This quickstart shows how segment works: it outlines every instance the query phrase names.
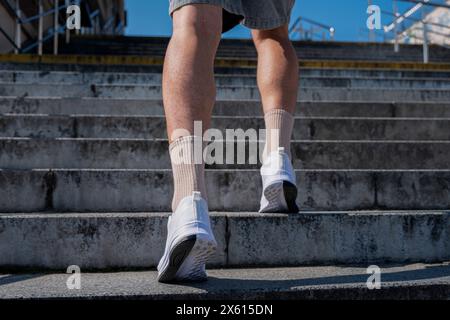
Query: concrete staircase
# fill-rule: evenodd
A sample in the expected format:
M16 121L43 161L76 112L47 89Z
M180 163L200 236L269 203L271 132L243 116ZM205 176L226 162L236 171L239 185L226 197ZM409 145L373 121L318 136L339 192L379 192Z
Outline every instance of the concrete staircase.
M443 64L404 69L400 66L374 64L373 68L302 68L293 144L294 165L297 170L301 215L256 214L261 192L258 165L210 165L206 172L213 226L220 247L210 266L215 268L350 264L441 262L450 260L450 69ZM162 254L166 233L166 224L172 191L172 183L161 97L161 65L153 65L125 65L68 65L57 63L51 64L19 63L0 63L0 269L14 271L30 269L63 270L70 264L93 270L154 268ZM263 128L254 67L217 67L218 99L214 113L213 126L217 128Z
M383 43L367 43L304 41L295 41L294 44L300 59L329 60L355 60L378 61L410 61L419 62L423 61L423 50L421 45L400 45L400 53L395 53L392 45ZM102 55L133 55L164 56L168 42L168 38L146 37L102 36L93 36L74 37L69 45L64 45L65 39L61 38L62 47L60 52L63 54ZM226 40L221 43L218 53L218 57L223 58L256 58L256 53L252 40ZM437 62L448 62L449 49L438 46L431 46L430 61ZM46 52L51 52L52 48L50 44Z

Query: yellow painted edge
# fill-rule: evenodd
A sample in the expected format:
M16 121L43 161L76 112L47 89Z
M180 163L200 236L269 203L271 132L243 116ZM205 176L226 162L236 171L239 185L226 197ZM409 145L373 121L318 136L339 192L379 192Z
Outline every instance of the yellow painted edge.
M19 55L11 54L0 54L0 63L29 63L52 64L69 64L92 65L126 65L159 66L163 64L163 57L133 56L122 56L118 55L114 56L72 55L45 55L41 56L32 54L23 54ZM353 61L331 60L300 60L298 65L302 68L319 68L354 69L383 69L406 70L431 70L450 71L450 63L431 63L427 64L412 62L395 62L373 61ZM254 59L217 58L216 61L216 67L237 67L242 68L251 67L255 67L258 62Z

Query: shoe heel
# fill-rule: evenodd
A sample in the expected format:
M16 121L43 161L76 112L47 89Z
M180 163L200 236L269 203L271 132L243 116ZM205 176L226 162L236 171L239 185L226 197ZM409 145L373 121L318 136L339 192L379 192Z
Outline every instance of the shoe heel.
M183 276L183 280L196 282L203 281L207 281L207 276L205 270L205 265L215 253L217 249L217 244L215 240L208 237L197 236L196 242L191 251L187 259L186 264L189 265L189 270L182 270Z
M187 237L182 240L174 247L170 253L169 258L169 264L164 272L158 276L158 281L164 283L168 283L172 282L176 280L176 275L179 270L185 261L191 253L197 241L197 235L192 235Z
M264 213L298 213L299 209L296 203L297 193L297 187L293 184L287 181L281 181L272 184L265 189L264 194L265 197L270 204L261 212Z

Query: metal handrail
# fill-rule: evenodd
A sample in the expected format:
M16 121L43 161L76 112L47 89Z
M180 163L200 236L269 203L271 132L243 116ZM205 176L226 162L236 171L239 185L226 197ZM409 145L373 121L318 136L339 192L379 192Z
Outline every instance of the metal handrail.
M436 26L441 28L445 28L450 30L450 26L434 22L427 22L428 25L431 25ZM424 20L416 18L410 16L405 18L407 20L409 20L417 22L421 22ZM398 16L393 13L388 11L382 10L381 11L382 13L388 15L395 17L397 17Z
M59 4L61 0L54 0L54 7L43 12L43 0L38 0L38 5L39 13L30 17L22 17L22 11L20 8L20 0L16 0L16 7L14 8L8 3L10 14L16 22L16 37L15 41L9 37L7 33L2 29L0 29L0 33L4 35L14 48L16 53L20 53L27 52L36 47L38 47L38 54L42 56L43 44L52 37L54 37L54 49L53 49L55 56L58 52L59 43L58 40L59 34L66 32L66 43L70 42L70 30L68 30L65 24L59 25L59 17L60 11L65 9L73 3L79 5L84 4L87 11L90 22L94 29L104 32L113 25L115 17L111 17L106 24L100 25L103 21L100 9L97 9L91 12L88 0L62 0L63 4ZM27 31L21 27L24 25L32 23L39 20L38 33L38 40L29 45L25 48L22 48L21 33ZM43 34L43 18L54 14L54 27L48 31L46 35ZM113 26L112 32L122 32L124 26L121 20L118 24ZM29 34L25 33L28 38L33 38Z
M450 9L450 5L444 4L435 3L431 1L413 0L397 0L399 1L406 2L410 2L418 4L422 4L428 6L438 7L442 7L445 8Z
M445 38L449 38L450 40L450 32L449 34L443 33L433 30L428 30L428 33L434 34L445 37ZM401 31L402 33L407 31L408 30L403 30Z
M421 37L416 35L408 35L408 37L422 41L425 40ZM441 44L435 43L435 45L438 45L444 47L448 49L450 49L450 46L443 43ZM402 34L406 32L407 31L403 31Z
M428 0L420 1L422 0L399 0L402 1L412 2L416 4L404 13L400 15L397 11L396 0L394 0L394 13L392 14L395 18L389 26L385 26L384 29L385 33L394 32L394 51L399 53L399 44L398 40L399 34L405 35L406 30L399 32L398 27L400 23L406 20L410 20L422 23L423 39L416 36L408 35L411 38L421 39L423 43L423 59L424 63L428 63L429 57L429 43L428 34L437 34L446 38L450 38L450 35L439 33L433 30L429 30L428 25L434 25L442 28L442 25L432 22L428 23L426 20L425 10L426 6L429 6L450 8L450 6L437 4ZM420 9L422 10L422 19L417 19L410 16ZM435 43L444 47L448 46L444 44Z
M1 26L0 28L0 32L6 39L15 49L15 50L19 50L19 49L16 44L14 40L10 38L8 34L6 32Z
M22 49L21 52L22 53L27 53L31 51L32 49L36 48L39 44L39 42L37 41ZM54 29L50 29L52 30L49 30L47 35L43 37L43 42L45 42L55 36L55 32ZM60 26L56 34L60 34L60 33L64 32L65 28L64 26Z
M55 8L50 9L42 14L38 14L34 16L30 17L29 17L26 19L19 19L21 24L28 24L36 20L39 20L42 16L42 18L50 15L55 13L55 11L58 11L58 12L66 8L66 5L60 5L57 10L55 10Z
M115 19L115 17L113 16L111 16L104 25L102 29L102 31L106 31L109 27L110 28L113 23Z
M290 28L289 31L289 35L291 36L299 29L297 29L303 20L304 21L314 26L316 26L324 30L325 31L329 32L331 40L332 38L333 40L335 32L335 28L313 20L311 19L299 16L294 22Z

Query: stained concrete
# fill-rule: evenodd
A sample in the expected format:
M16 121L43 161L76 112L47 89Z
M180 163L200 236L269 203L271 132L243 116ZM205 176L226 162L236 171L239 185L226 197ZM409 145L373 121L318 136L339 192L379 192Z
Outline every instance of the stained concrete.
M168 141L159 139L103 139L81 138L33 139L29 138L0 138L0 167L9 170L16 170L32 168L40 169L47 168L61 169L65 168L120 169L170 169L171 165L168 152ZM332 169L336 170L349 169L396 169L400 170L449 169L450 147L450 141L350 141L346 140L324 141L301 140L303 141L292 141L291 147L293 166L297 169ZM260 161L264 146L264 140L256 140L250 143L233 143L216 140L204 150L207 167L211 169L257 169L261 166ZM258 138L256 130L253 138Z
M425 211L395 212L369 211L365 212L305 212L289 215L246 213L212 213L212 225L218 244L217 252L210 264L217 267L244 266L283 266L305 264L309 265L334 263L351 264L358 263L434 261L450 260L450 211ZM167 213L114 213L42 214L0 214L0 267L15 270L26 268L49 269L60 269L73 264L88 269L155 267L163 253L166 236Z
M35 97L0 97L0 114L19 114L70 115L83 115L138 116L163 116L163 102L159 99L109 99L85 98ZM306 117L354 117L413 118L421 119L434 118L450 118L450 102L401 102L353 101L304 101L297 104L296 115ZM216 101L213 112L217 116L262 116L261 101L252 100L234 101L230 100Z
M26 71L12 72L5 71L0 76L0 83L43 84L68 84L72 85L85 84L124 84L147 85L159 85L162 81L162 77L160 73L88 73L63 72L51 72L47 73ZM315 87L319 86L328 87L361 88L395 88L399 89L408 88L450 89L450 79L445 77L418 77L414 78L402 77L394 77L374 78L358 74L355 70L355 75L351 77L333 76L314 76L308 75L308 72L303 72L300 78L300 87ZM255 75L225 75L217 74L215 83L219 86L256 86L257 83Z
M112 82L149 81L161 79L160 75L162 70L161 66L155 65L85 65L63 64L42 64L38 65L22 63L18 64L12 63L0 63L0 67L3 71L0 77L0 81L9 82L44 81L60 80L64 82L75 83L84 83L91 82L92 79L98 82L104 82L108 83ZM426 79L450 79L450 71L440 70L375 69L357 68L313 68L300 66L299 71L299 75L303 77L328 77L385 79L407 79L411 78ZM256 76L256 67L223 67L217 66L215 69L215 74L217 78L229 76Z
M68 98L73 97L83 97L137 99L160 99L162 95L162 87L159 85L117 85L113 84L109 85L99 84L84 85L50 84L4 83L0 85L0 96L20 96L43 97L49 96L64 97ZM393 101L412 102L424 102L428 101L443 102L448 102L450 99L450 91L446 89L420 89L368 88L346 88L324 87L309 87L307 88L299 88L298 93L299 101L372 101L389 102ZM219 86L217 89L217 100L235 100L260 99L259 89L255 86Z
M11 114L0 117L0 137L60 138L137 139L163 139L167 137L166 125L164 116L145 116L71 115ZM351 117L296 117L293 133L293 140L392 140L409 141L420 140L425 141L450 140L450 118L423 118ZM239 127L245 131L251 128L257 130L264 129L264 121L262 116L215 116L212 120L212 127L220 130L225 134L226 129Z
M390 266L381 264L381 290L368 290L366 283L369 276L366 272L368 266L352 267L307 267L260 269L209 270L209 281L199 284L188 284L168 285L157 283L155 271L102 273L81 273L81 290L68 290L66 283L70 275L62 273L46 274L33 273L27 274L0 274L0 299L29 299L33 300L46 299L115 299L176 300L181 299L206 300L262 300L266 299L279 300L299 299L312 300L322 299L337 300L382 300L386 299L403 300L426 300L435 299L446 300L450 299L450 267L448 262L438 264L417 264ZM274 314L278 314L281 310L273 308Z
M173 188L171 170L73 170L0 170L0 188L2 192L0 199L0 212L34 212L38 211L87 212L114 212L169 211ZM446 209L450 208L450 170L298 170L297 181L299 188L298 203L303 210L338 210L383 209L390 210L407 209L411 210ZM258 170L207 170L206 179L210 209L220 211L258 211L261 193L261 180Z
M400 49L401 54L395 52L391 43L361 43L326 41L293 41L298 57L302 60L312 59L317 60L339 60L362 61L412 61L423 62L423 49L421 45L401 44ZM93 37L89 38L73 37L69 45L61 44L61 52L66 54L119 55L153 56L164 57L169 39L165 38L141 37L119 37L111 38ZM222 57L256 59L256 52L252 39L223 39L219 46L217 56ZM449 49L441 46L433 45L429 48L430 61L449 62ZM114 52L109 49L115 47Z
M301 117L295 131L294 155L299 191L298 201L303 213L296 215L260 215L254 213L258 208L261 189L260 172L241 165L237 171L230 167L206 171L210 210L222 212L211 214L220 249L211 264L217 267L270 266L288 266L330 264L431 262L449 260L449 238L450 178L447 122L450 117L449 72L394 70L361 70L303 69L297 115ZM167 141L141 137L144 132L154 138L164 131L160 81L161 66L138 66L22 65L22 69L35 70L39 72L4 72L0 76L0 113L14 114L0 117L0 169L0 212L7 213L0 216L0 268L9 268L16 272L24 268L64 269L71 263L90 269L151 268L155 266L163 250L167 217L172 193L172 180L167 153ZM299 274L342 274L338 268L293 269L286 274L283 270L234 271L225 276L219 271L216 278L239 277L250 280L255 274L259 280L248 285L241 281L228 288L229 280L215 282L210 297L252 297L386 297L448 297L448 282L439 282L449 266L441 266L429 274L427 267L407 267L382 294L367 293L367 289L338 280L290 282L296 289L287 288L283 282L267 283L264 279L297 279ZM230 117L213 120L223 128L239 126L262 127L262 118L235 119L261 115L258 90L255 86L254 68L218 68L218 99L214 115ZM121 295L115 288L122 288L123 297L205 297L205 291L182 291L180 296L164 288L159 291L139 291L140 285L154 284L154 273L146 273L150 282L135 274L116 277L106 274L96 285L103 290L85 292L85 296L100 297L107 291L113 298ZM51 274L48 282L27 283L12 289L11 294L34 296L48 292L54 297L66 296L60 291L44 290L53 286ZM10 283L33 276L13 276L0 281L0 293ZM116 284L115 279L138 283L135 292ZM18 71L17 65L9 64L0 68ZM315 291L301 286L318 284ZM120 122L111 119L106 117L119 116ZM333 48L341 53L349 48ZM236 48L227 48L228 53L236 52ZM145 120L130 116L148 116ZM34 115L33 120L20 114Z

